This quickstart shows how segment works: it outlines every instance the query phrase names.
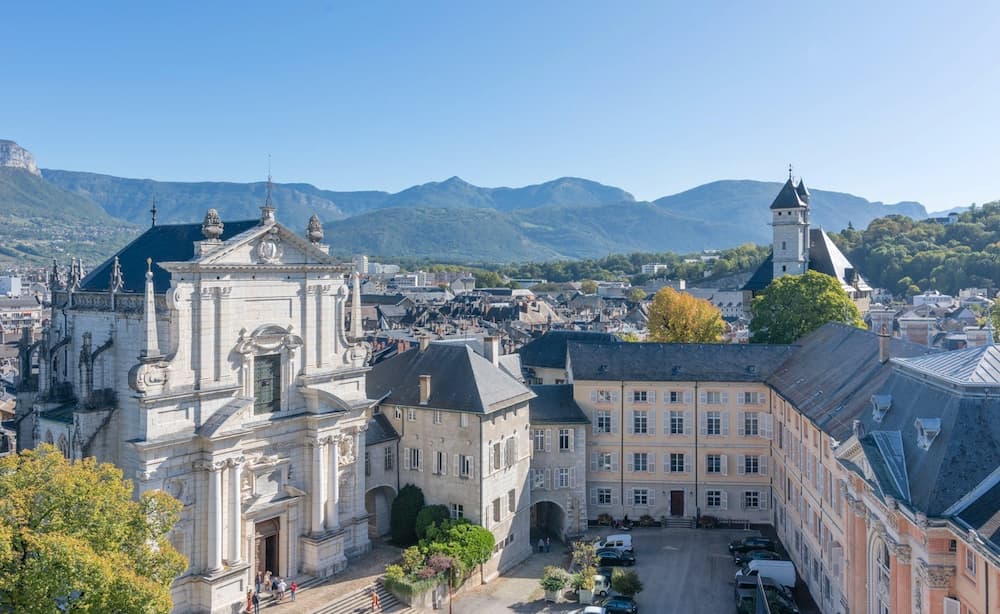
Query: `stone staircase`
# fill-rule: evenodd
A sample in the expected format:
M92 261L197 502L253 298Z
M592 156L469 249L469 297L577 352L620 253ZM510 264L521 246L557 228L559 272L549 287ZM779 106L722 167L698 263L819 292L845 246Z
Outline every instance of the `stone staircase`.
M372 611L370 594L368 588L362 588L312 612L312 614L368 614ZM379 596L381 613L401 613L414 611L405 604L400 602L396 597L386 590L380 581L375 584L376 591Z
M695 528L695 519L692 517L666 517L664 527L667 528Z

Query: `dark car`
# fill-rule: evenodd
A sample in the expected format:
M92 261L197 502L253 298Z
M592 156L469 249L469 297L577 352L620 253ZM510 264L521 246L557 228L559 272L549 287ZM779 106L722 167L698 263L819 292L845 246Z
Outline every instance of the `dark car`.
M619 595L611 598L603 604L608 614L637 614L638 610L638 606L632 597Z
M753 560L783 560L783 557L776 553L768 550L753 550L745 552L738 552L734 553L735 563L740 565Z
M799 610L790 591L786 587L769 577L760 577L761 584L764 590L769 607L772 614L799 614ZM756 606L757 576L738 576L736 582L735 595L737 612L744 614L756 614Z
M742 539L730 542L729 547L729 551L734 554L738 552L747 552L753 550L764 550L775 551L775 544L771 539L764 537L746 537Z
M635 559L634 555L614 550L598 550L596 554L599 566L630 566L635 564Z

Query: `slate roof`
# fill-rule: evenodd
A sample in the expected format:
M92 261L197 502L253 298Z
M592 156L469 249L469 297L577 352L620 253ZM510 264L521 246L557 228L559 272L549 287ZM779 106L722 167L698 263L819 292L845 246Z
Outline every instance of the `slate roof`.
M568 346L570 368L574 380L603 381L741 381L762 382L788 355L794 346L754 344L680 344L658 343L623 343L602 345L571 342Z
M387 416L381 413L376 413L368 422L368 427L365 442L366 446L376 445L384 442L399 439L399 435L395 430Z
M953 383L965 386L974 385L982 385L997 386L1000 381L1000 347L993 344L926 356L897 360L901 365L915 371L936 376Z
M873 290L853 265L822 229L809 229L810 243L808 268L835 278L844 286L853 286L853 277L856 272L858 279L858 289L864 291ZM755 292L765 289L773 280L773 251L759 266L742 289Z
M956 515L965 523L979 532L981 536L995 543L1000 542L1000 481L975 499Z
M853 420L865 413L871 414L871 397L880 393L892 370L891 363L879 363L878 336L872 332L837 323L828 323L796 342L798 348L768 376L767 383L821 429L839 442L851 437ZM889 353L891 357L922 355L936 350L894 338L889 340ZM878 424L873 429L881 429Z
M765 289L773 280L773 250L759 266L741 290L757 292Z
M532 386L531 390L537 395L529 402L529 421L533 424L553 423L566 424L590 424L589 420L573 398L573 384L562 384L560 385L546 385Z
M366 377L368 398L385 398L383 403L419 407L420 394L419 387L420 375L431 375L431 393L427 408L486 414L532 398L534 394L525 386L478 354L469 345L439 344L432 342L424 352L416 348L382 361L373 367Z
M150 228L84 277L80 285L80 290L104 292L108 290L114 257L118 257L124 280L123 293L143 293L145 285L146 259L152 258L154 292L163 294L170 288L170 274L159 266L160 262L188 261L195 257L194 242L204 240L200 223L190 224L162 225ZM258 225L260 220L224 221L224 230L220 240L225 241Z
M810 194L805 184L803 179L800 178L798 185L796 187L796 192L802 202L806 203L808 205L810 198Z
M800 198L800 193L792 178L789 178L784 185L772 203L769 209L783 209L808 208L808 204ZM804 190L807 196L808 190Z
M613 334L584 331L555 330L550 331L526 344L519 349L522 364L528 367L565 368L567 346L568 342L607 344L614 344L623 343L621 339Z

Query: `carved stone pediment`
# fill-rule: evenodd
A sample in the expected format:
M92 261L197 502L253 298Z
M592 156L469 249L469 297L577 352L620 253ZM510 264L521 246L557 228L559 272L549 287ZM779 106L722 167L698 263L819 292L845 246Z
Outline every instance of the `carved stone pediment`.
M272 353L281 349L291 349L300 347L304 344L301 337L292 333L292 327L283 328L277 325L264 325L249 333L242 328L234 351L243 355Z
M142 394L152 394L164 391L168 384L170 367L170 363L164 360L157 360L153 361L143 361L133 366L130 370L128 376L129 386L134 390Z

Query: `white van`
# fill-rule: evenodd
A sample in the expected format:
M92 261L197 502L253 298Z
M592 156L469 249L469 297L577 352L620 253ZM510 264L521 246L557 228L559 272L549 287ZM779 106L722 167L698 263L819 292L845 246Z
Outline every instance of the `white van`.
M634 553L632 541L632 536L627 534L616 534L608 536L602 540L598 540L595 545L598 550L603 549L613 549L622 552Z
M796 584L796 575L794 564L790 561L760 560L751 560L748 564L740 569L735 576L738 584L740 577L758 575L771 578L783 585L790 588L794 588Z
M594 581L594 585L593 594L596 596L607 597L611 592L610 578L606 576L598 574L593 575Z

